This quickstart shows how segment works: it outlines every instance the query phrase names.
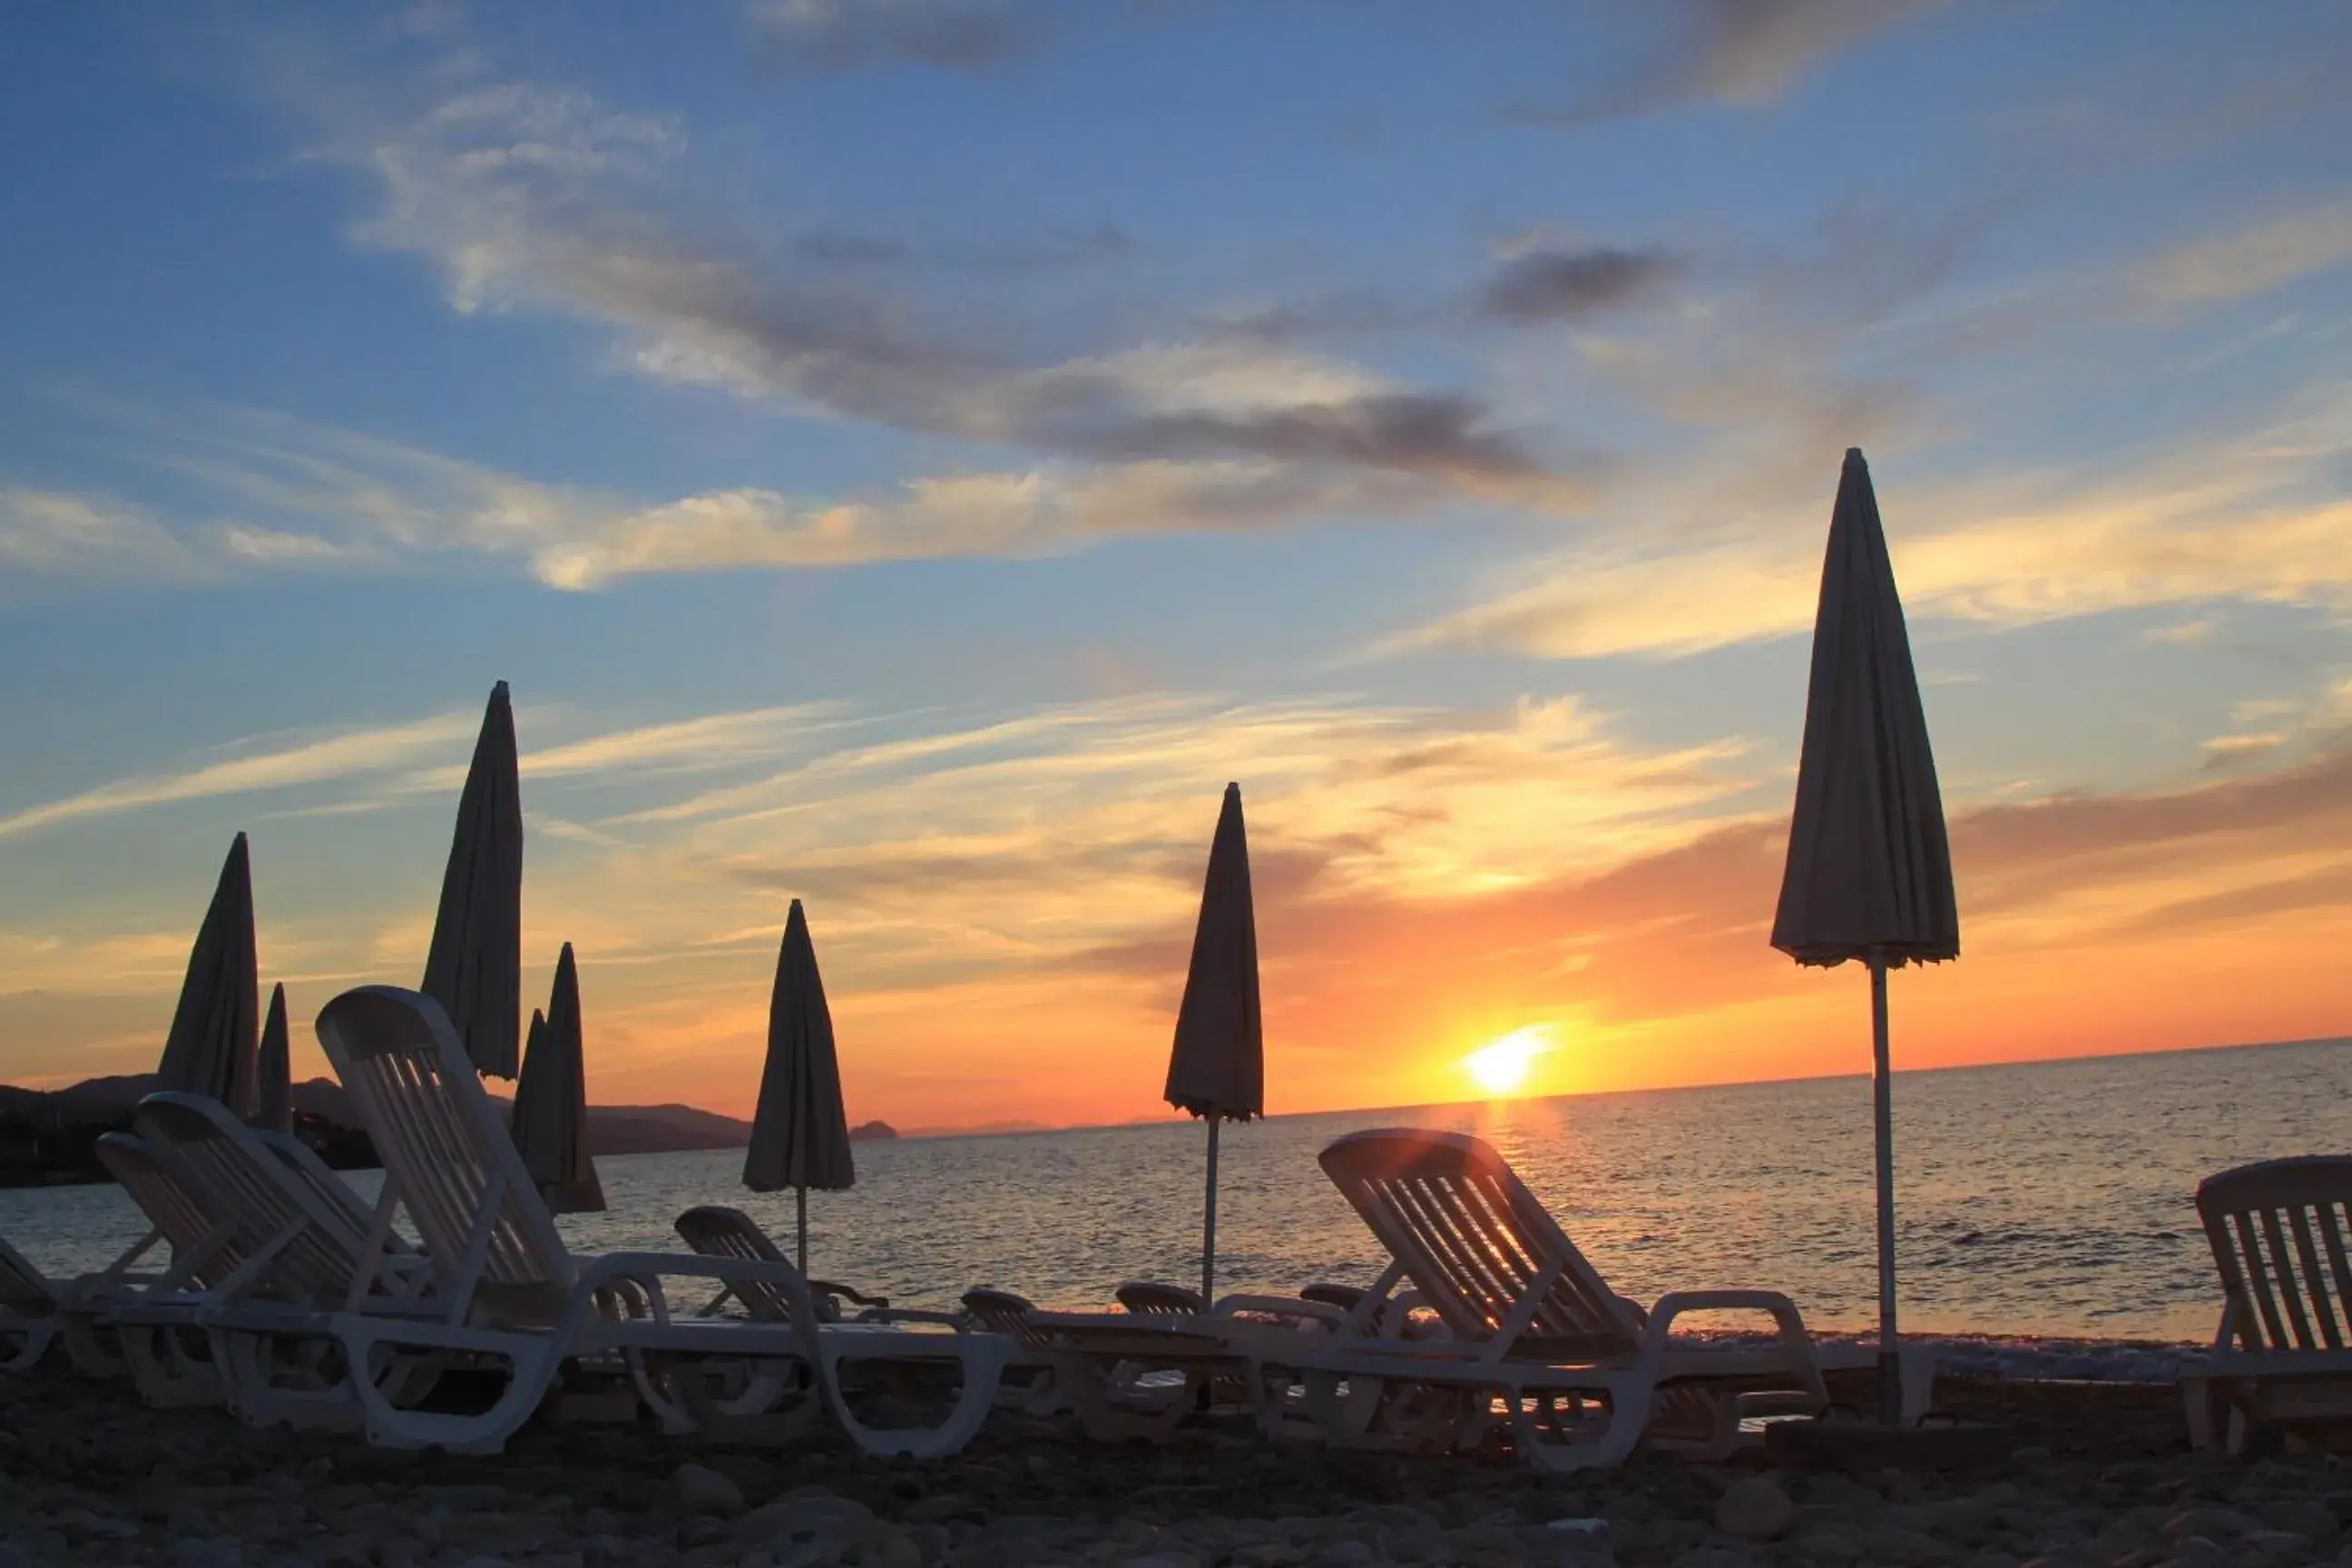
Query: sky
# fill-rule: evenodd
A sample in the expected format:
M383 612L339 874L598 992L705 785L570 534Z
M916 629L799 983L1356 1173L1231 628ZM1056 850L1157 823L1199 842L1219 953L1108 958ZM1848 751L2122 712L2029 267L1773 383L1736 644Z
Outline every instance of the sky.
M1465 1057L1507 1036L1539 1093L1855 1072L1868 1063L1866 985L1853 970L1800 970L1769 948L1824 534L1844 449L1867 451L1908 614L1953 838L1963 957L1894 984L1897 1065L1917 1067L2352 1034L2352 10L2332 0L2221 8L2192 0L718 0L701 6L50 6L11 18L0 58L0 1077L45 1085L151 1067L224 852L250 833L264 982L289 987L298 1076L326 1070L307 1021L342 986L419 977L459 782L491 683L510 682L524 765L526 994L576 945L593 1100L749 1109L786 904L804 900L836 1021L850 1115L922 1129L1154 1117L1211 830L1228 779L1248 808L1273 1111L1451 1101L1481 1092Z

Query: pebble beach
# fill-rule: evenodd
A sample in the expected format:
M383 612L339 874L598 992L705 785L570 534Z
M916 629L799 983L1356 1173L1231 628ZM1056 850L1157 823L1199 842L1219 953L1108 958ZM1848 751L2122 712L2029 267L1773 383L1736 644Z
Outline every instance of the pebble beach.
M1717 1466L1643 1455L1620 1471L1570 1479L1531 1474L1501 1447L1471 1456L1414 1458L1270 1446L1244 1423L1212 1418L1164 1447L1095 1446L1061 1426L1001 1413L964 1454L933 1464L866 1459L821 1424L781 1448L678 1445L628 1427L531 1426L494 1458L373 1450L354 1437L249 1431L218 1411L150 1411L129 1388L46 1372L0 1383L0 1568L72 1563L212 1568L808 1568L830 1564L908 1568L1102 1564L1123 1568L1291 1568L1372 1563L1734 1568L1768 1564L2079 1568L2352 1563L2352 1473L2331 1456L2268 1452L2233 1459L2188 1448L2177 1389L2159 1381L2095 1383L1955 1376L1939 1402L1958 1415L2002 1422L2016 1446L1996 1468L1952 1474L1777 1469L1761 1450Z

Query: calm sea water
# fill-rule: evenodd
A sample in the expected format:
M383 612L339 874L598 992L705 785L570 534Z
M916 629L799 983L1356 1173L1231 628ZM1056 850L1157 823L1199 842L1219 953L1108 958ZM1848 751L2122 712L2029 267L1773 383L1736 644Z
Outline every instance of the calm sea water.
M1898 1075L1895 1084L1902 1286L1906 1329L2195 1341L2210 1335L2220 1298L2191 1199L2201 1176L2251 1159L2352 1148L2352 1042L2329 1042ZM1497 1144L1616 1289L1643 1300L1673 1289L1764 1285L1790 1292L1817 1326L1859 1328L1875 1320L1868 1082L1865 1079L1276 1118L1223 1131L1219 1289L1291 1289L1318 1279L1368 1281L1386 1260L1313 1160L1340 1132L1406 1123L1477 1131ZM1197 1124L1155 1125L858 1145L856 1189L810 1196L812 1271L908 1304L949 1305L970 1284L997 1284L1056 1306L1101 1306L1122 1279L1197 1281L1203 1137ZM673 1247L672 1217L694 1202L732 1202L754 1214L790 1251L793 1200L741 1191L738 1152L619 1157L599 1163L611 1211L561 1222L581 1251ZM144 1228L117 1188L0 1191L0 1233L54 1272L96 1268Z

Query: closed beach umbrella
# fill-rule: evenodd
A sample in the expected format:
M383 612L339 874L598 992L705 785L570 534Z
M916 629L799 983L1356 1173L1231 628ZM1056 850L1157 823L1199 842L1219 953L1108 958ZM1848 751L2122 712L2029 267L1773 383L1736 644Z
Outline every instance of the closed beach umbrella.
M1204 1301L1213 1302L1219 1129L1224 1120L1248 1121L1264 1113L1263 1037L1254 912L1242 804L1238 784L1228 783L1211 850L1191 961L1176 1027L1164 1097L1171 1105L1206 1121L1208 1133L1202 1291Z
M1786 865L1770 943L1802 964L1832 966L1854 959L1867 965L1872 985L1882 1401L1889 1425L1899 1413L1891 1095L1885 972L1910 963L1947 961L1958 955L1958 924L1947 834L1930 746L1903 616L1868 468L1858 447L1848 451L1833 511L1819 599L1802 749Z
M194 946L156 1076L157 1089L209 1096L241 1116L253 1112L257 1036L257 968L247 839L242 831L235 837Z
M516 742L507 684L500 680L491 693L461 797L421 990L442 1005L478 1073L513 1079L519 1071L518 1039L520 1003L520 914L523 843Z
M607 1207L588 1143L582 1024L575 960L572 945L566 942L560 952L550 1005L543 1016L535 1009L510 1117L510 1133L526 1167L551 1209L558 1213L602 1212Z
M854 1185L855 1171L831 1020L803 906L797 899L791 903L772 995L767 1051L757 1110L743 1173L745 1186L766 1194L790 1187L797 1194L798 1266L806 1270L808 1190L845 1190Z
M284 987L281 984L275 985L259 1041L257 1071L257 1109L252 1123L260 1129L290 1135L292 1128L289 1037Z

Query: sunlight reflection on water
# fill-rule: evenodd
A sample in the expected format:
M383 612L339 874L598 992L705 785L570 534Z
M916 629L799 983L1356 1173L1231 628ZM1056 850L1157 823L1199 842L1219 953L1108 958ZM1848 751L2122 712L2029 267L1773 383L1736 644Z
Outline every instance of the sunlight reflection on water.
M2219 1295L2190 1200L2202 1175L2252 1159L2352 1145L2352 1042L1906 1074L1895 1081L1905 1324L1927 1331L1991 1331L2200 1340L2210 1334ZM1384 1262L1369 1234L1315 1166L1314 1153L1337 1134L1367 1127L1412 1123L1479 1131L1497 1145L1618 1290L1643 1300L1671 1289L1749 1284L1789 1290L1819 1327L1861 1327L1874 1315L1868 1084L1851 1079L1283 1118L1223 1133L1219 1288L1290 1289L1318 1279L1367 1281ZM857 1187L810 1197L812 1270L908 1304L947 1305L970 1284L996 1284L1055 1305L1097 1306L1126 1278L1197 1281L1202 1137L1197 1124L1163 1125L859 1144ZM560 1222L580 1251L676 1247L672 1217L694 1202L732 1202L756 1215L790 1251L793 1199L740 1189L740 1151L612 1158L599 1163L612 1211ZM96 1268L142 1228L115 1187L0 1191L0 1231L47 1270Z

